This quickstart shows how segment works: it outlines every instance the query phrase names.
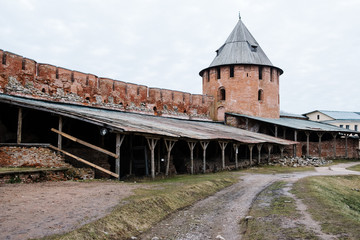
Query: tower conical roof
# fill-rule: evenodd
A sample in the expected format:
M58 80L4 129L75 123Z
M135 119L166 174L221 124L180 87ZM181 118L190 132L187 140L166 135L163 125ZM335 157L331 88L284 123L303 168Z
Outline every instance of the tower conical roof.
M224 44L216 51L217 55L208 68L225 65L242 64L249 64L269 66L275 67L271 62L262 49L258 43L249 31L240 18L237 24ZM284 72L279 68L278 68L282 74ZM201 74L205 69L200 72Z

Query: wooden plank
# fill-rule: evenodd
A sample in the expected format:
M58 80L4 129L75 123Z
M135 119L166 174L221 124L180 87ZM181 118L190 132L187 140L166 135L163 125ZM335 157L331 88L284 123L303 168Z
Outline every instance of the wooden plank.
M60 152L81 162L97 169L114 177L117 178L119 177L119 175L112 172L96 165L81 158L74 155L70 153L60 149L52 145L50 145L50 149L51 148Z
M70 135L57 130L53 128L51 128L51 132L52 131L61 135L73 141L91 148L95 150L99 151L110 156L115 157L113 158L118 158L118 155L115 154L111 152L99 147L84 141Z
M18 119L17 134L17 143L20 144L22 140L22 108L19 108L18 111Z
M63 125L63 121L62 116L59 116L59 120L58 127L59 131L62 132ZM62 137L59 133L58 138L58 148L61 149L62 149Z

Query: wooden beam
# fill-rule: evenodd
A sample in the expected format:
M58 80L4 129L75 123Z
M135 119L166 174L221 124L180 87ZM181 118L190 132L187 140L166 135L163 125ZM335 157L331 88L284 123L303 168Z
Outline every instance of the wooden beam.
M336 138L338 133L332 133L333 139L333 156L335 160L336 158Z
M190 151L190 155L191 169L191 174L194 174L194 162L193 151L195 147L196 143L197 142L193 142L189 141L187 143L189 147Z
M165 144L167 151L167 163L166 168L165 175L168 176L170 164L171 151L176 142L176 140L168 139L164 139Z
M297 152L297 147L295 143L293 146L293 156L295 159ZM296 143L297 139L297 132L298 134L297 130L294 130L294 140Z
M119 181L120 179L120 152L121 146L125 137L125 135L123 135L121 136L118 132L116 135L116 156L117 154L116 163L116 172L118 175Z
M226 169L225 168L225 150L228 143L229 142L220 141L218 142L222 151L222 170Z
M113 153L109 151L94 145L79 139L70 135L57 130L53 128L50 130L61 135L73 141L83 145L89 147L93 149L101 152L115 158L118 158L118 155Z
M234 143L233 146L235 153L235 166L237 170L239 166L238 165L238 151L239 145L236 143Z
M272 147L274 147L270 144L267 145L268 149L268 163L270 163L271 153Z
M61 132L62 132L63 126L63 120L62 116L59 116L58 130ZM58 148L61 149L62 149L62 137L59 133L58 135Z
M321 143L322 137L324 133L320 132L317 132L317 133L319 140L318 147L319 157L321 157L322 151L322 144Z
M81 162L97 169L114 177L117 178L119 177L119 175L112 172L96 165L92 163L74 155L70 153L60 149L54 146L50 145L50 149L51 148L60 152Z
M250 159L250 167L252 165L253 151L254 144L252 144L248 145L248 146L250 154L249 161Z
M345 157L348 158L348 134L345 133Z
M307 142L306 149L307 147L306 152L306 157L309 157L310 153L309 155L310 150L309 152L310 148L309 150L310 146L309 142L310 132L309 131L305 131L305 133L307 138Z
M22 118L23 120L22 113L22 108L19 108L18 111L18 118L17 133L17 143L20 144L22 140Z
M258 156L258 163L260 166L261 162L261 154L262 144L257 144Z
M159 138L150 138L146 137L147 141L149 147L151 151L151 175L153 180L155 177L155 162L154 158L155 160L154 152L158 139Z
M200 143L203 149L203 173L207 172L206 171L206 149L209 143L209 141L200 141Z

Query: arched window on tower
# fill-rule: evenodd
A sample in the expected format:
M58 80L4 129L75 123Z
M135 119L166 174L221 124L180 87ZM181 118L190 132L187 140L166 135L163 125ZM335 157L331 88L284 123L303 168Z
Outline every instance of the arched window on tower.
M258 72L259 76L259 80L262 80L263 78L262 74L263 76L263 67L261 66L259 66L259 74Z
M226 92L224 87L220 87L218 91L218 99L223 101L224 100L226 99Z
M264 95L263 91L264 90L260 89L258 91L258 101L263 101Z

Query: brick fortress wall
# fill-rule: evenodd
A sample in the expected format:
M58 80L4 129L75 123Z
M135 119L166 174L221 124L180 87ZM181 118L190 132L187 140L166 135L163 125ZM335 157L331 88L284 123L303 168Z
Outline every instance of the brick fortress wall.
M150 88L146 86L129 83L106 78L98 77L92 74L88 74L46 64L41 64L34 61L12 53L0 50L0 93L38 99L97 107L140 113L189 119L210 119L213 103L213 97L209 96L156 88Z

